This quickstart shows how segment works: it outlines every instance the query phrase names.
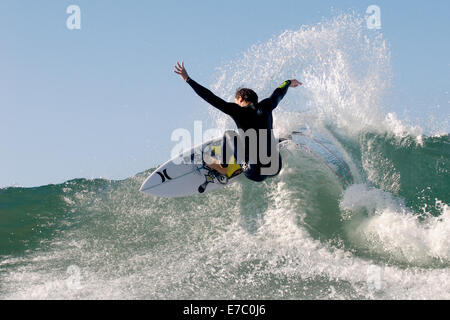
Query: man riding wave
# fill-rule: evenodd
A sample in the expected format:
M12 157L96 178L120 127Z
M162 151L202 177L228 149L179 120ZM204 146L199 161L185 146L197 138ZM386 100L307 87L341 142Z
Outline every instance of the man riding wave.
M224 141L224 146L234 140L234 148L233 153L238 162L244 164L244 174L249 179L258 182L277 175L281 170L282 165L281 159L273 133L273 119L272 112L276 108L287 92L289 87L296 87L303 84L295 79L284 81L268 98L258 101L258 96L253 90L246 88L240 88L236 91L234 102L227 102L214 94L209 90L190 78L184 66L184 63L176 63L174 72L180 75L182 79L188 83L198 95L214 107L231 117L235 122L239 132L238 137L239 142L236 142L234 138L229 131L225 134ZM227 174L227 164L212 158L206 163L210 168L222 174ZM237 149L245 151L238 154ZM244 153L244 159L242 159L242 153Z

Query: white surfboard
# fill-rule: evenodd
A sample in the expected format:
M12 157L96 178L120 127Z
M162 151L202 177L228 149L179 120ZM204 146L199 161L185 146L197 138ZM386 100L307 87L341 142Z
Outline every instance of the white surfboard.
M140 189L143 193L161 197L180 197L194 195L212 191L234 182L241 174L242 170L238 169L229 177L207 169L202 162L204 153L210 155L212 149L222 149L222 136L206 142L201 145L195 147L188 151L183 153L168 161L159 167L145 180Z
M222 150L222 145L223 137L218 137L193 148L188 151L183 153L168 161L159 167L145 180L140 189L143 193L161 197L180 197L194 195L212 191L223 187L236 181L242 174L242 170L236 170L230 177L216 174L211 170L206 169L202 160L204 154L210 154L212 149L218 149ZM339 155L339 151L324 139L312 135L296 131L287 137L280 139L279 148L282 149L290 142L294 142L295 146L298 150L305 151L312 154L315 158L324 163L339 179L345 185L349 185L353 183L353 178L349 167Z

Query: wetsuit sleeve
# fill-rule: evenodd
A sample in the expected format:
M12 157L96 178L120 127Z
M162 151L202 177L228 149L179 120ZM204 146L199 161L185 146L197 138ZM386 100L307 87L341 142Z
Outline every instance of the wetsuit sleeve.
M291 83L291 81L290 80L286 80L277 88L276 88L272 94L268 99L270 102L269 106L270 110L272 110L276 108L281 100L283 99L286 94Z
M188 78L186 82L188 83L199 96L214 107L227 114L230 115L234 114L239 106L234 103L227 102L214 94L208 89L202 86L195 81L190 78Z

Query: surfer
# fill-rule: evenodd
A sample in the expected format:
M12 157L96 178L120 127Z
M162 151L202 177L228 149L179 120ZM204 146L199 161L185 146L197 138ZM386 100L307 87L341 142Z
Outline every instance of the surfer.
M274 155L271 151L272 147L277 145L273 134L273 121L272 112L283 98L287 92L289 87L296 87L303 84L295 79L285 81L274 91L270 97L258 102L258 96L252 89L244 88L240 88L236 91L235 96L234 103L225 101L189 77L183 63L176 63L174 72L180 75L183 80L189 84L198 95L214 107L228 115L234 120L238 128L245 132L252 129L256 131L256 146L247 146L250 148L254 147L257 151L258 157L249 162L249 153L246 148L245 155L246 165L244 165L244 174L248 179L259 182L264 180L268 177L276 176L281 170L281 157L278 151ZM226 174L228 170L226 163L221 163L217 159L211 158L207 165L212 169L222 174ZM260 152L260 139L264 139L263 135L264 131L267 138L266 149L270 154L270 162L266 163L262 161ZM275 170L271 169L275 163ZM235 157L237 158L235 146ZM226 134L224 140L226 142Z

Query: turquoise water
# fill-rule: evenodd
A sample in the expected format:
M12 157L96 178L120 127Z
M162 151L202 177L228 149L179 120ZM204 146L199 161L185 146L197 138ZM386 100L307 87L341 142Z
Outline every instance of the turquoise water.
M279 176L258 184L242 178L236 183L209 194L173 199L154 198L138 192L140 185L153 169L121 181L76 179L61 184L27 188L15 187L0 189L0 299L350 299L450 299L450 139L447 131L426 132L386 109L382 98L390 79L390 53L382 36L364 29L364 21L353 15L345 15L295 31L288 31L264 43L254 46L240 58L222 67L212 88L226 99L239 85L247 85L264 94L269 94L275 84L294 76L305 81L302 90L290 90L275 114L274 125L284 133L300 129L309 137L297 137L282 153L284 167ZM214 126L223 129L230 126L229 119L212 110L209 117Z
M178 199L153 198L136 192L150 171L121 181L76 179L62 184L31 188L9 188L0 190L0 262L1 298L120 298L166 299L193 298L319 299L338 298L448 298L448 271L450 266L448 208L450 189L449 168L450 136L424 138L423 146L401 145L388 138L373 134L366 134L360 137L361 148L349 156L357 159L366 152L375 152L361 157L382 157L389 160L389 165L377 169L375 183L360 181L347 187L326 167L308 153L294 148L283 152L285 167L280 176L265 183L257 184L244 179L219 191L210 194ZM368 273L372 268L381 281L378 291L370 287ZM395 191L384 190L383 183L392 188L390 180L393 167L399 175Z

